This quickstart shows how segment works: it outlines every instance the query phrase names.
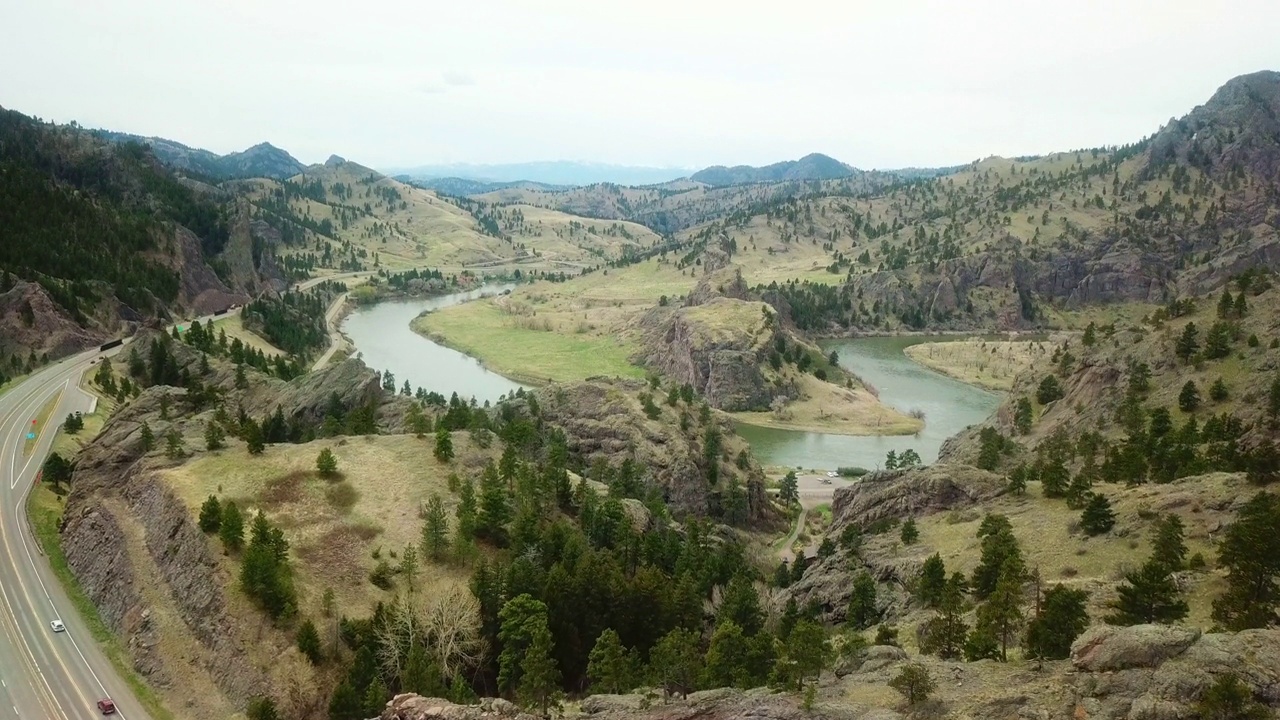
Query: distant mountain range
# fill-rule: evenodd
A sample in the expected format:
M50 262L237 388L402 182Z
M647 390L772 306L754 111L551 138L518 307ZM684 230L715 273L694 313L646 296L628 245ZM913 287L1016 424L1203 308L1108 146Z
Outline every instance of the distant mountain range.
M862 173L858 169L820 153L813 153L794 161L784 161L760 167L742 165L730 167L722 166L713 166L694 173L689 179L715 186L722 186L757 183L766 183L793 180L825 180L849 177Z
M306 166L287 152L266 142L255 145L243 151L220 155L207 150L194 148L175 141L157 137L144 137L127 133L97 130L93 134L113 142L135 142L150 146L159 160L168 166L218 179L228 179L262 177L283 179L300 173Z
M643 185L656 184L688 176L695 168L662 168L565 161L547 161L509 164L449 164L380 169L384 174L424 182L440 178L452 178L490 183L509 183L527 181L554 185L577 186L608 182L621 185Z
M409 175L395 175L393 179L418 187L448 195L462 197L516 188L547 192L557 192L573 189L573 185L556 185L524 180L508 182L489 182L457 177L446 177L422 179Z

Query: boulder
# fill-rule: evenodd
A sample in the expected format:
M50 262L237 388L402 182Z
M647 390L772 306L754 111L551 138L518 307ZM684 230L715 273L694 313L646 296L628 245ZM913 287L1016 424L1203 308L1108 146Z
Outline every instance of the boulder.
M1071 650L1072 664L1077 668L1094 672L1121 670L1136 668L1156 668L1166 661L1183 653L1201 637L1199 628L1156 625L1137 625L1129 627L1113 627L1104 625L1090 628L1073 643Z
M966 465L948 464L900 470L878 471L867 474L858 482L836 490L833 499L833 523L830 533L837 536L844 527L852 522L862 527L882 518L903 518L971 506L1004 494L1007 485L1001 476Z

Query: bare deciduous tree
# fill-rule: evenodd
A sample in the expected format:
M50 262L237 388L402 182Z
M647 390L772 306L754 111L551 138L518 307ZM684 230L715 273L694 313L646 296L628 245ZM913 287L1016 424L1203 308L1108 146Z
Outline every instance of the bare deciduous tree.
M484 657L486 649L482 633L479 601L464 587L455 587L449 591L437 596L424 613L424 629L429 639L428 646L444 677L452 677L463 669L478 665Z

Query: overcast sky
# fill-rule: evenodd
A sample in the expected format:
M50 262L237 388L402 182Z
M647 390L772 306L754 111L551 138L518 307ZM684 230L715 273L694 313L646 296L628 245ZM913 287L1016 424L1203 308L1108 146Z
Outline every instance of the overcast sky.
M450 162L494 163L560 159L661 166L768 163L818 151L864 168L951 165L994 154L1012 156L1136 141L1206 99L1233 75L1280 67L1280 0L1165 1L1021 0L858 1L648 0L343 0L109 0L0 0L0 105L47 119L163 137L224 153L268 140L310 163L334 153L379 168Z

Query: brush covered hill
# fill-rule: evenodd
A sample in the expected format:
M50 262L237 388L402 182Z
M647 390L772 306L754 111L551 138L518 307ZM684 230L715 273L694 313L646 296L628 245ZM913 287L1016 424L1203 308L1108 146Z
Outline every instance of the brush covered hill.
M386 613L411 606L425 623L451 622L457 641L477 651L481 604L471 589L471 575L502 571L534 544L529 533L549 534L535 546L552 548L589 530L592 552L646 546L645 557L666 557L683 542L672 521L708 529L707 520L745 527L773 526L779 518L764 494L763 474L729 420L692 397L653 408L645 383L601 380L545 388L484 408L421 393L416 400L384 389L381 377L353 358L285 382L215 352L204 355L200 338L181 342L159 333L142 333L126 347L125 362L107 363L94 380L96 387L136 386L76 458L66 502L43 505L60 510L59 547L79 584L117 638L124 665L139 673L178 718L232 717L256 698L271 698L287 717L322 717L350 667L362 661L351 634L365 632L371 649L390 644ZM464 659L437 656L434 681L485 692L488 657L468 650ZM670 579L637 590L636 602L666 604ZM273 571L254 564L264 538L273 538ZM317 630L318 648L296 641L304 624ZM234 514L244 522L240 540L222 525ZM385 687L377 695L374 714L392 695ZM643 622L667 622L665 614L648 611ZM388 670L387 681L400 688L400 673ZM600 583L605 568L581 576ZM732 539L734 531L722 527L714 536ZM437 517L439 535L423 531ZM335 460L328 469L318 459L326 453Z
M690 179L679 180L650 186L629 187L605 183L557 191L528 188L509 188L476 195L471 199L491 203L522 203L555 209L572 214L604 219L627 220L641 224L667 236L722 218L744 213L753 214L773 203L800 196L821 195L857 196L878 191L900 180L888 173L867 172L831 180L781 180L777 182L730 186L716 186Z
M778 283L777 292L787 300L798 326L818 332L970 327L1025 328L1051 322L1060 310L1110 303L1163 303L1177 295L1216 290L1232 275L1257 263L1272 268L1279 260L1276 228L1277 146L1275 118L1280 111L1280 73L1263 72L1230 80L1204 105L1137 144L1016 159L986 158L945 176L899 183L879 191L843 197L820 193L782 195L758 207L686 231L680 238L694 250L732 242L739 249L764 239L781 248L819 247L836 283Z
M859 174L859 170L826 155L818 153L812 153L797 160L780 162L760 167L740 165L731 167L719 166L708 167L690 176L690 180L713 186L720 186L777 182L789 180L827 180L850 177Z
M322 165L309 166L302 173L280 181L257 179L233 182L234 189L247 195L253 203L255 218L274 228L282 238L284 263L304 274L318 268L353 270L383 267L391 270L425 266L457 268L522 264L527 272L573 269L604 262L655 244L657 237L650 230L634 223L590 221L553 210L526 206L493 207L464 199L442 197L431 191L389 178L359 164L334 156Z
M1275 287L1275 274L1257 270L1240 275L1218 295L1182 298L1141 318L1094 326L1056 346L1049 360L1019 376L1004 403L988 421L951 439L942 449L942 458L975 462L982 449L981 431L990 427L1041 457L1071 446L1067 467L1080 467L1079 448L1087 448L1095 466L1086 470L1115 478L1150 478L1163 480L1204 471L1248 472L1260 478L1274 478L1280 469L1275 450L1275 420L1280 410L1280 386L1275 381L1280 362L1280 290ZM1002 455L999 465L1007 469L1034 459L1028 452Z
M246 299L243 290L271 283L272 269L262 245L247 263L236 262L235 272L222 258L247 253L254 243L237 207L211 187L173 174L143 145L110 143L76 127L47 124L12 111L0 110L0 308L0 354L60 356L117 335L145 320L185 313L204 314Z

